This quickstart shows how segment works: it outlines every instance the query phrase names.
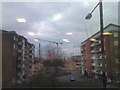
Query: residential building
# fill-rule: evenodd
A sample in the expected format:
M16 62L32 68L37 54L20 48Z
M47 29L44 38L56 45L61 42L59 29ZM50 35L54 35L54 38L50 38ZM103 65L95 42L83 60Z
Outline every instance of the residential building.
M81 43L81 73L84 74L85 66L86 58L85 51L86 49L85 48L86 42L85 41Z
M35 58L34 63L32 66L32 75L37 75L35 74L39 73L39 71L43 68L43 64L40 62L42 61L37 58Z
M69 59L64 62L64 66L66 70L66 71L71 72L75 71L76 69L76 62L70 59Z
M112 34L110 35L104 35L104 53L105 51L104 58L105 56L106 75L108 80L111 79L113 80L111 81L116 81L118 82L120 77L119 76L120 70L119 66L120 68L120 56L118 54L120 51L119 45L120 39L119 34L120 36L120 29L119 31L120 26L112 24L110 24L104 28L104 32L108 32ZM101 53L102 55L101 49L100 32L100 31L96 33L86 40L81 43L81 52L82 56L81 54L82 64L82 70L84 74L84 70L86 69L90 77L92 77L99 78L99 77L102 73L102 58ZM92 40L93 38L94 40L94 41Z
M2 31L1 35L0 33L2 40L2 87L11 87L15 85L16 79L16 66L17 54L17 50L18 38L14 38L14 37L18 37L18 33L17 35L14 31L12 33L12 31L10 32L6 31Z
M81 67L81 56L79 55L74 55L72 58L74 62L75 60L76 66L76 70L79 74L81 71L80 72L81 68L80 70Z
M17 83L22 83L23 80L29 76L31 72L30 73L30 68L32 67L28 67L32 65L32 63L34 60L34 49L35 49L34 45L29 43L26 38L20 35L19 35L14 31L8 31L2 30L2 35L1 33L2 37L2 86L5 87L15 87Z

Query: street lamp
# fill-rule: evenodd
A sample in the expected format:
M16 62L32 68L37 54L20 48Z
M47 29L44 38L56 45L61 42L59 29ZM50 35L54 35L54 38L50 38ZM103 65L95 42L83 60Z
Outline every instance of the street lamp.
M101 39L100 37L101 41L101 47L102 61L102 75L103 79L102 77L103 85L103 87L106 88L106 81L105 68L105 61L104 52L105 54L104 49L104 44L103 31L103 13L102 4L102 0L99 0L99 2L91 12L89 13L88 14L85 18L86 19L91 19L92 15L92 13L97 7L99 4L100 16L100 31Z

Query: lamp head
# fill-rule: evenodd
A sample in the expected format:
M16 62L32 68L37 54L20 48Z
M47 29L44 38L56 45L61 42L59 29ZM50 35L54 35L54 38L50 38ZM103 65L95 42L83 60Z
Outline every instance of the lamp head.
M87 19L91 19L92 15L91 13L87 13L89 14L84 18Z

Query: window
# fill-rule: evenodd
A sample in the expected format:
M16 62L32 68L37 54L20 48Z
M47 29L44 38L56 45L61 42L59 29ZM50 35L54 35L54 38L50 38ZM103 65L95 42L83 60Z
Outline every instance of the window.
M15 42L13 45L13 49L17 48L16 47Z
M22 45L18 45L18 49L21 49L22 47Z
M116 63L120 63L120 60L119 59L115 59Z
M30 53L32 53L32 50L30 50Z
M114 41L114 45L117 46L118 46L118 41Z
M115 36L113 37L118 37L118 33L116 32L115 31L113 35Z

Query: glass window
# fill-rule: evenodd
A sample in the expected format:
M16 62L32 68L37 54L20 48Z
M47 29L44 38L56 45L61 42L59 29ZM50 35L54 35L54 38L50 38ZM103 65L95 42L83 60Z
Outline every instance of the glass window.
M114 34L114 37L118 37L118 33L116 31Z

